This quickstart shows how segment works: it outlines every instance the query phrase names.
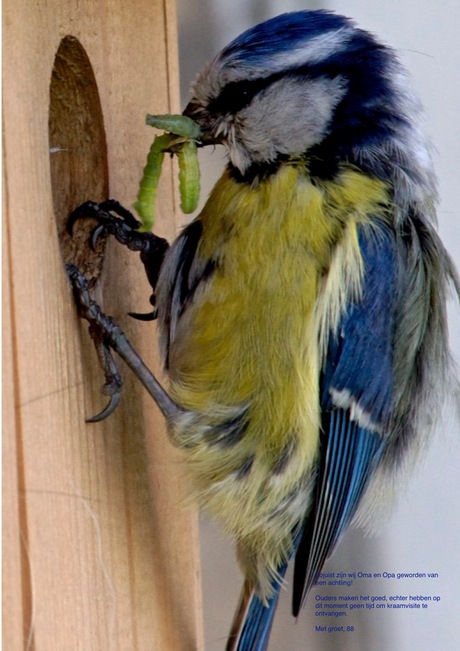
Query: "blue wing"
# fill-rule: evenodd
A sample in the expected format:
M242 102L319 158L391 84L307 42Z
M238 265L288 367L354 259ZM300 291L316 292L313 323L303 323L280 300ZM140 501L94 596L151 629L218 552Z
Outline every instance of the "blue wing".
M382 454L385 440L382 435L390 423L393 398L393 379L392 368L396 294L397 253L394 234L383 225L376 234L362 228L359 238L364 267L362 299L349 307L342 319L337 332L331 336L322 382L321 406L323 410L320 461L313 504L306 521L295 559L293 599L293 614L297 615L321 569L355 514L369 480L375 471Z

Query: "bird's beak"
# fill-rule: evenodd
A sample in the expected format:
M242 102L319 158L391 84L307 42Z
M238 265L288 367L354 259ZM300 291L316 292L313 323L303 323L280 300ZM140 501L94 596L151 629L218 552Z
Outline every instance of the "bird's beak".
M213 135L209 125L206 119L203 119L203 110L196 102L191 101L186 106L182 114L183 115L195 121L200 126L202 135L197 144L201 147L212 145L221 144L221 140Z

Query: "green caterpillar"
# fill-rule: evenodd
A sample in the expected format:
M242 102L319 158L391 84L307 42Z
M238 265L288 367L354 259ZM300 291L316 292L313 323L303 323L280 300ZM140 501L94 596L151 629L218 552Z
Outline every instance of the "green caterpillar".
M195 140L199 140L202 134L200 128L197 123L190 118L182 115L169 114L165 115L155 115L147 114L146 119L146 124L153 127L166 131L169 133Z
M200 191L200 174L197 153L197 142L201 136L200 127L190 118L180 115L147 115L146 122L150 126L167 131L168 133L155 137L147 157L147 161L139 187L137 200L134 206L142 222L140 230L145 231L151 230L155 221L155 214L154 209L160 175L165 153L169 152L177 155L179 166L179 183L182 211L187 214L193 212L197 207Z
M197 144L195 140L190 140L185 142L177 153L179 168L179 182L181 201L181 209L186 214L193 212L196 208L199 200L200 188L200 172L197 153Z

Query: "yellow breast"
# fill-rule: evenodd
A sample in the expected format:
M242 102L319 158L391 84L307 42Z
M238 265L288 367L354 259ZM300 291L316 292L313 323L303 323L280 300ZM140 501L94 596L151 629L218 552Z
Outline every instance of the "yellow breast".
M273 567L289 552L290 532L305 511L312 466L318 451L320 419L319 390L321 331L332 326L349 294L350 278L358 289L361 270L355 224L366 220L370 209L377 210L385 195L381 184L347 169L339 182L314 186L301 163L283 166L278 173L254 186L237 182L226 172L217 184L199 218L203 227L198 256L217 262L212 275L196 295L179 327L170 354L173 398L192 415L176 430L176 438L188 445L187 453L201 500L219 516L245 549L243 557L265 548L266 562ZM240 418L238 436L225 440L225 426L233 432Z

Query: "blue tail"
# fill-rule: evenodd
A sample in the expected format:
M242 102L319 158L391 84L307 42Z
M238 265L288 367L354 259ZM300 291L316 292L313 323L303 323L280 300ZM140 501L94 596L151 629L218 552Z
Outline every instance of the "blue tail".
M243 595L235 619L232 632L228 641L226 651L266 651L268 644L279 595L280 587L280 582L283 578L287 568L287 563L279 569L277 580L273 582L274 594L268 601L266 606L252 590L248 595L247 585L243 590Z

